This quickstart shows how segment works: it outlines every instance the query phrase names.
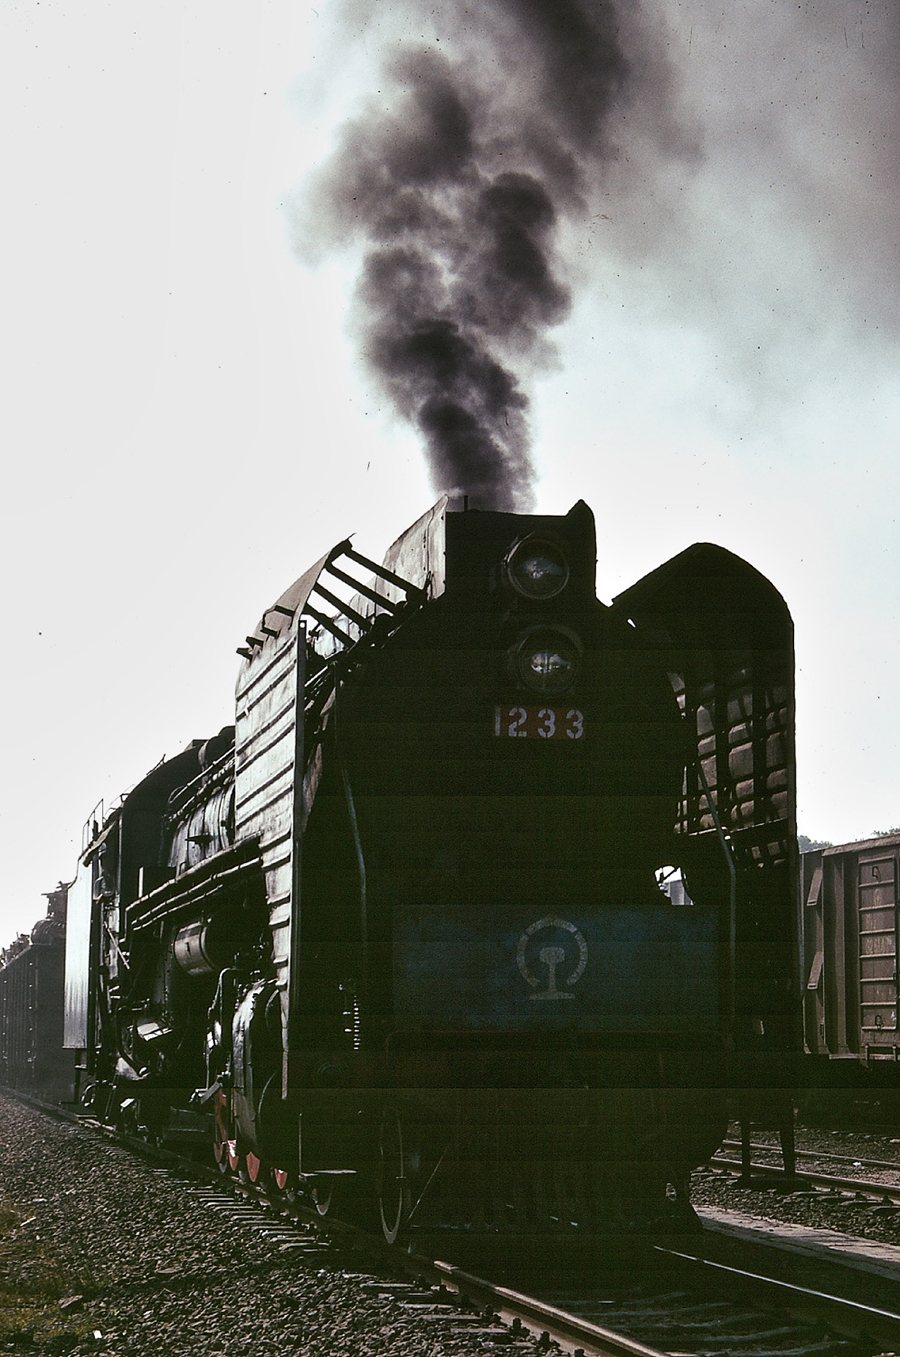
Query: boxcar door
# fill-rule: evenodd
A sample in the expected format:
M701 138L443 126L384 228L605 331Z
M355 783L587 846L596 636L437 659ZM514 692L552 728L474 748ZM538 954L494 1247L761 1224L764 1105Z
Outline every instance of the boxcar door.
M897 890L896 849L886 848L860 853L857 866L857 889L859 936L859 980L861 1053L868 1057L896 1057L898 1038L897 925Z

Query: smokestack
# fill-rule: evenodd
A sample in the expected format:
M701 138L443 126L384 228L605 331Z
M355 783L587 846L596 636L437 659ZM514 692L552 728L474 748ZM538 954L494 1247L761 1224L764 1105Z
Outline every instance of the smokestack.
M435 491L468 496L471 506L524 512L534 507L534 479L524 378L553 356L549 333L570 311L570 292L559 261L558 238L561 221L583 209L584 184L610 152L605 125L628 70L618 42L614 7L599 0L487 0L478 8L478 32L458 28L443 35L451 41L402 53L385 70L388 112L380 101L344 128L334 155L309 191L308 209L318 247L363 244L364 256L353 313L366 364L396 409L423 434ZM472 24L469 11L457 23Z

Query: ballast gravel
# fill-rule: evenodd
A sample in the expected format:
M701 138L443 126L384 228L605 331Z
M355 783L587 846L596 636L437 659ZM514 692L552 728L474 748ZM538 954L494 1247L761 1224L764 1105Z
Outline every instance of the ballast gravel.
M84 1127L61 1121L0 1094L0 1286L6 1308L0 1351L99 1357L427 1357L483 1357L501 1350L534 1357L542 1350L532 1341L497 1341L479 1332L485 1321L453 1311L430 1318L403 1303L403 1288L376 1274L332 1260L330 1251L281 1246L277 1219L261 1225L261 1211L220 1209L203 1192L153 1168ZM45 1316L37 1321L9 1327L9 1304L26 1316L35 1297L41 1300Z

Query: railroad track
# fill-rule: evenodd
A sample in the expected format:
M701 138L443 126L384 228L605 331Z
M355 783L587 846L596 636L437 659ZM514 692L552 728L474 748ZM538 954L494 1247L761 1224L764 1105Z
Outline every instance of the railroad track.
M749 1165L751 1178L763 1179L766 1184L777 1188L781 1181L786 1190L794 1193L809 1189L819 1196L825 1193L854 1196L861 1201L872 1201L884 1207L893 1208L900 1212L900 1183L894 1184L863 1178L847 1178L805 1169L793 1178L788 1178L780 1165L757 1161ZM710 1161L710 1166L739 1177L746 1176L743 1161L718 1152ZM900 1165L877 1161L851 1160L855 1166L883 1169L888 1168L900 1174ZM798 1152L798 1156L821 1161L829 1157L822 1153ZM750 1148L756 1152L776 1153L773 1147L755 1145ZM740 1148L738 1143L726 1141L724 1146ZM848 1162L848 1157L841 1157L840 1162Z
M476 1337L507 1349L559 1349L586 1357L732 1357L739 1353L764 1357L866 1357L900 1349L900 1313L797 1286L702 1256L702 1245L634 1251L627 1269L608 1267L594 1253L587 1262L583 1240L572 1268L561 1256L538 1267L507 1256L508 1242L494 1241L494 1256L477 1274L466 1262L451 1233L441 1240L441 1257L421 1238L415 1252L401 1250L329 1216L322 1220L312 1208L267 1184L243 1182L87 1121L89 1128L151 1160L153 1171L179 1181L202 1209L233 1216L259 1230L272 1250L316 1265L350 1271L362 1289L386 1296L421 1320L429 1333Z
M397 1249L330 1217L323 1222L293 1205L285 1222L258 1209L267 1199L250 1185L219 1182L217 1186L190 1189L208 1209L257 1216L258 1225L274 1246L305 1259L326 1257L332 1249L361 1251L387 1272L409 1279L362 1283L418 1312L421 1319L490 1339L506 1349L536 1339L542 1349L558 1348L581 1357L733 1357L738 1353L774 1357L782 1353L797 1357L865 1357L900 1348L900 1314L773 1278L706 1258L700 1252L656 1246L633 1256L629 1273L594 1262L585 1268L583 1242L579 1249L575 1278L558 1262L537 1281L526 1269L521 1286L499 1283L423 1252ZM494 1261L504 1272L516 1267L505 1256Z
M736 1357L737 1353L766 1357L788 1354L797 1357L871 1357L877 1353L900 1351L900 1290L897 1312L789 1282L703 1256L702 1247L677 1249L657 1246L633 1254L628 1271L599 1267L595 1255L585 1267L585 1242L580 1240L575 1257L576 1279L561 1264L535 1278L524 1273L520 1285L494 1281L422 1250L429 1240L425 1235L416 1247L397 1248L347 1222L327 1216L266 1186L211 1172L188 1188L206 1208L252 1218L274 1248L304 1260L323 1260L346 1252L357 1267L362 1255L395 1281L373 1279L361 1282L456 1336L461 1332L489 1340L513 1352L517 1345L557 1349L584 1357ZM509 1273L511 1264L507 1255L494 1257L490 1269ZM153 1158L159 1153L126 1137L126 1143ZM453 1249L453 1236L440 1241L444 1254Z
M808 1150L797 1148L795 1154L797 1159L832 1162L875 1171L891 1171L900 1175L900 1161L896 1160L891 1161L839 1154L831 1151L815 1150ZM781 1151L777 1145L750 1144L751 1151L779 1156ZM727 1139L722 1142L723 1148L740 1150L742 1142L732 1139Z
M570 1287L557 1299L541 1297L484 1282L448 1265L434 1264L468 1296L495 1307L500 1317L535 1331L543 1325L543 1339L574 1353L640 1357L732 1357L739 1352L776 1357L779 1353L845 1355L879 1352L900 1342L900 1316L717 1263L694 1254L656 1247L647 1278L635 1283L616 1273L599 1281L585 1279L574 1297Z

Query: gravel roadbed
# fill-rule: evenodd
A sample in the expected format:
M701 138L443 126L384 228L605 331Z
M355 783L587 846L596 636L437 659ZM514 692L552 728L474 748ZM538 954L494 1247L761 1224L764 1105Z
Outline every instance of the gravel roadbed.
M208 1208L201 1195L83 1127L61 1121L0 1096L0 1351L121 1357L259 1357L463 1357L482 1357L501 1350L536 1357L536 1343L499 1344L480 1333L477 1318L441 1314L436 1319L405 1307L401 1295L390 1293L390 1279L351 1270L322 1250L304 1259L288 1255L249 1218Z

